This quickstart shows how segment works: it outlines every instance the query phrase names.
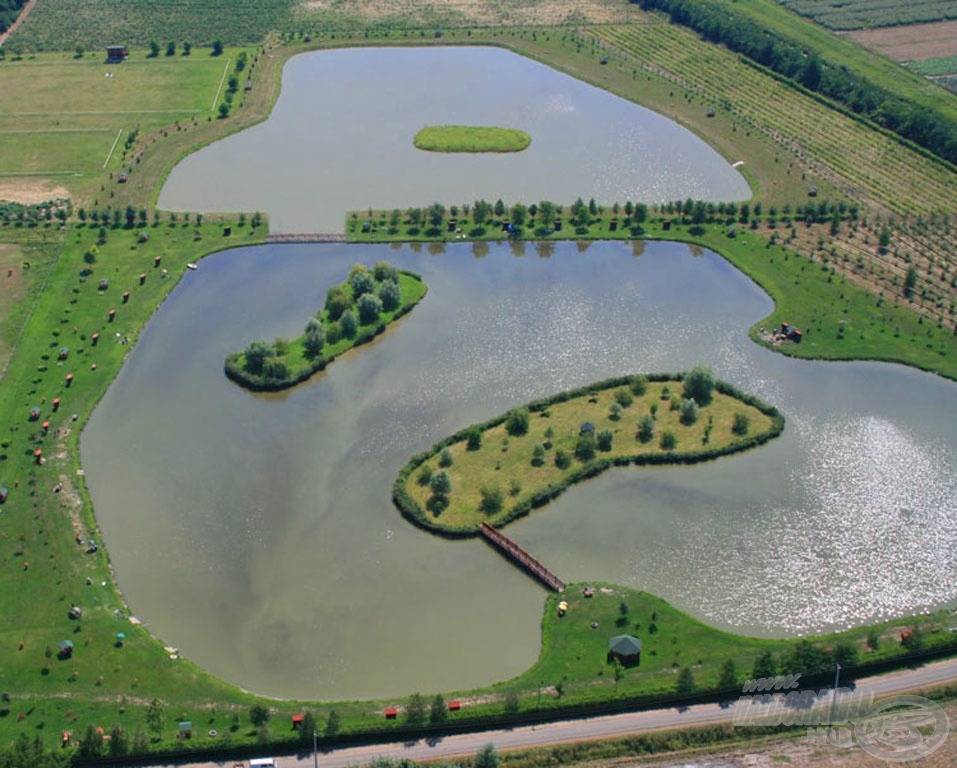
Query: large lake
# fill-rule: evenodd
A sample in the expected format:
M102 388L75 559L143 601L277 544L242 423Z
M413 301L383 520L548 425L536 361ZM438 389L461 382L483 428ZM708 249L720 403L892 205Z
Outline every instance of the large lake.
M635 201L654 202L677 199L744 200L752 195L742 175L700 138L663 116L504 49L484 47L342 49L304 54L290 59L283 72L281 95L267 121L194 153L174 168L161 192L158 205L164 209L214 212L267 211L272 232L342 232L347 210L423 206L439 201L447 205L483 199L530 203L546 199L565 204L593 197L600 203ZM532 146L522 153L469 155L428 153L415 149L411 140L418 129L431 124L497 125L522 129L533 138Z
M82 435L82 457L99 522L126 600L157 636L215 674L258 693L313 699L400 695L490 684L521 672L537 658L543 590L479 540L449 543L407 525L390 502L391 483L407 458L457 429L558 390L623 373L680 370L698 363L781 408L788 420L784 435L761 449L694 468L614 471L573 489L543 511L507 529L567 581L601 579L649 590L719 627L771 636L810 632L954 604L957 592L957 389L952 382L896 365L796 361L750 343L746 328L771 310L769 298L719 256L673 243L562 245L495 245L480 259L469 244L429 248L332 245L264 246L214 254L186 277L150 323ZM419 307L377 342L341 358L323 375L283 395L252 395L225 380L222 359L253 339L295 335L353 263L383 259L422 273L431 290Z

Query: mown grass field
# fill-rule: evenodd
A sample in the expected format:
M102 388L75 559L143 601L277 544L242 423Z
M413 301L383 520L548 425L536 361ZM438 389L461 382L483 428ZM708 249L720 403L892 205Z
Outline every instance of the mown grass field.
M179 125L182 131L213 118L220 86L236 52L231 50L218 57L211 57L208 50L195 49L190 56L146 58L146 51L133 51L126 63L106 65L100 56L76 59L63 54L47 54L19 61L6 61L0 68L0 178L28 184L46 184L66 187L78 204L109 206L118 188L116 177L121 167L131 171L127 141L132 132L147 133L169 125Z
M453 481L448 508L429 521L435 527L476 528L482 521L498 526L516 504L528 499L551 484L558 484L571 472L588 463L574 457L582 423L591 423L596 434L606 430L614 434L610 451L598 451L594 457L601 459L648 456L673 455L678 462L683 453L730 447L742 439L768 431L773 423L770 416L729 396L715 392L711 403L701 406L696 423L685 425L680 420L680 412L670 409L671 399L682 400L683 386L679 380L666 383L649 383L645 394L632 396L634 401L613 418L611 408L620 390L630 394L628 387L607 389L552 405L543 411L532 413L528 433L518 436L508 434L505 422L484 431L480 448L471 451L464 439L448 447L454 463L444 469ZM420 468L407 480L407 490L422 509L427 509L430 490L419 482ZM505 501L499 513L487 514L481 509L483 489L498 489ZM652 407L656 410L654 435L644 442L637 438L638 418L651 412ZM744 437L732 433L733 416L739 413L749 419L749 429ZM443 469L439 454L422 464L434 474ZM676 437L675 448L667 450L661 447L660 438L667 431ZM561 450L572 460L566 469L556 466L556 455ZM533 462L535 446L546 447L539 466Z

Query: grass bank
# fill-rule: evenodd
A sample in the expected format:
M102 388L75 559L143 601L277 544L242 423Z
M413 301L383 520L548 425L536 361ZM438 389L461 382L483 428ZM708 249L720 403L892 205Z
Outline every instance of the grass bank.
M628 376L599 382L534 402L477 426L473 425L436 444L429 452L415 457L403 468L395 485L393 499L406 518L423 527L446 535L475 536L480 522L501 526L546 505L571 485L597 475L613 466L691 464L744 450L762 444L781 432L785 421L776 410L720 382L709 400L682 409L686 394L680 373L647 376ZM447 490L438 482L443 472L450 484Z
M499 153L518 152L527 148L531 143L531 137L522 130L498 127L445 125L426 127L417 132L413 139L414 146L421 150L439 152L474 153Z

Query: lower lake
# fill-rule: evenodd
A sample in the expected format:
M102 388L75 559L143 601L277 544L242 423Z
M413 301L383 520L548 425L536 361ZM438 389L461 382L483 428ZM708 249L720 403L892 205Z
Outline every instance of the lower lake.
M618 374L684 370L697 363L781 409L788 421L783 436L752 452L689 468L613 470L566 493L550 506L506 530L567 581L604 580L648 590L718 627L772 637L808 633L954 605L957 593L957 387L933 375L890 364L805 362L769 352L748 340L747 328L771 310L771 300L754 284L717 255L677 243L606 243L431 246L279 245L239 249L210 256L179 285L149 324L82 434L81 454L90 491L120 587L133 612L164 642L228 682L270 696L324 699L393 696L468 688L506 679L526 669L538 655L543 590L479 540L450 543L406 524L390 501L392 481L409 457L456 430L538 397ZM315 379L286 393L254 396L223 376L223 358L256 338L295 337L354 263L380 260L421 273L430 289L423 303L376 342L346 355Z

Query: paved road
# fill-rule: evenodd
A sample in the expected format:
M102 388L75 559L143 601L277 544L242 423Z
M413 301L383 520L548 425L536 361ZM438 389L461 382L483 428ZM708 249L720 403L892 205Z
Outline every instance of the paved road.
M484 745L492 742L499 751L521 749L594 739L621 737L659 729L728 723L734 715L735 707L724 708L716 704L705 704L683 709L656 710L558 722L517 728L451 736L432 742L396 743L344 748L319 753L318 764L323 768L337 768L364 763L381 756L406 757L415 760L451 759L473 755ZM857 680L858 689L868 686L878 697L945 683L957 682L957 659L927 665L918 669L901 671L878 677ZM302 757L281 757L276 759L278 768L309 768L313 763L313 756ZM180 768L214 768L233 765L232 760L225 763L182 764Z

